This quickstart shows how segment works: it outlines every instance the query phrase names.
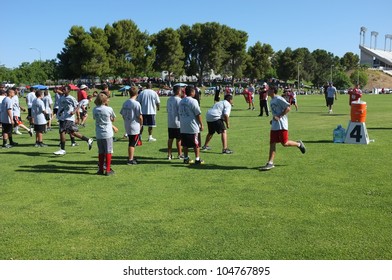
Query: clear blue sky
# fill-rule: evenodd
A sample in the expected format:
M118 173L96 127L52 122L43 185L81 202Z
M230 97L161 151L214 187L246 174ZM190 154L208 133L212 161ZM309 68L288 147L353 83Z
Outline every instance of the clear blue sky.
M359 55L360 29L364 25L368 30L365 39L365 45L370 46L370 31L378 31L377 48L384 49L385 35L392 34L392 0L375 0L371 1L359 0L331 0L327 1L295 0L277 0L273 1L255 0L224 1L204 0L191 1L179 0L148 0L144 1L122 0L84 0L49 1L39 0L6 0L2 2L0 30L1 37L0 50L0 64L10 68L17 67L23 62L32 62L41 56L42 60L55 59L57 54L61 51L70 29L74 25L82 26L87 30L93 26L102 28L106 25L124 19L131 19L143 31L153 34L167 27L177 29L183 24L191 25L195 23L216 22L249 33L248 46L254 45L257 41L271 45L275 52L289 47L293 49L305 47L312 51L316 49L323 49L340 57L349 51Z

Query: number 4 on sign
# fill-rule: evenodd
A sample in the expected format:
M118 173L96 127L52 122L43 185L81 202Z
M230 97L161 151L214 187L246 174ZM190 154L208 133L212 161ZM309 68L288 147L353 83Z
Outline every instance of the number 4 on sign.
M346 134L345 143L352 144L369 144L369 138L366 127L365 123L361 122L351 122L350 120L349 125Z

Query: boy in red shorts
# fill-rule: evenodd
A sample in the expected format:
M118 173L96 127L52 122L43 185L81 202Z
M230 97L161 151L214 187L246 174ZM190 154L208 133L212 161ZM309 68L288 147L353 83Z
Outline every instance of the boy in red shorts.
M273 117L271 121L270 144L269 159L266 165L258 169L261 171L266 171L271 169L275 167L273 162L275 157L276 151L276 143L281 143L285 147L298 147L303 154L307 151L302 141L295 141L289 140L288 135L288 120L287 115L290 110L290 104L282 97L277 95L278 90L276 87L272 87L268 90L268 94L271 98L270 105Z

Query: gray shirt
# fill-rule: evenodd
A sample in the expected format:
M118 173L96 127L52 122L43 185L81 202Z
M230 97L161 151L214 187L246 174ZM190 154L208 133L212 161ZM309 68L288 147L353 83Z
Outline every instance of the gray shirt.
M271 126L271 130L288 130L288 120L287 115L280 117L282 114L290 105L283 97L279 96L274 96L276 97L272 98L270 104L273 117L274 116L280 116L279 120L278 121L273 118L272 121Z
M168 100L167 101L168 124L168 128L180 128L179 111L179 103L181 102L181 98L178 96L170 96Z
M44 103L41 98L37 98L33 100L33 101L31 109L32 116L34 120L34 125L45 125L47 122L44 114L45 112L45 107Z
M137 101L132 99L128 99L128 100L124 102L121 110L120 113L122 115L124 122L124 126L127 134L130 135L136 135L140 134L140 125L139 118L140 120L140 115L142 115L141 104Z
M187 96L187 97L183 98L179 104L180 127L180 131L181 133L190 134L195 134L200 132L199 125L198 121L196 117L201 114L201 111L198 103L197 100L191 97Z
M96 128L96 139L107 139L112 138L114 133L113 134L112 120L110 120L116 117L114 112L112 108L104 105L100 105L102 106L98 106L93 109L93 119L95 120Z
M1 123L11 124L11 120L9 117L8 113L9 109L12 113L13 109L13 102L11 98L7 97L5 97L2 102L1 105L1 118L0 116ZM12 115L13 117L13 114Z

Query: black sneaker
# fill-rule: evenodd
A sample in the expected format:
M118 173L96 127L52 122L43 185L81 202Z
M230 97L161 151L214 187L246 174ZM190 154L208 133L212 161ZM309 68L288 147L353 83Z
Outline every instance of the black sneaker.
M9 149L7 148L12 148L13 146L9 144L4 144L6 145L2 145L2 148Z
M106 176L110 176L115 174L114 170L113 169L109 169L111 170L106 172Z
M232 150L228 149L223 149L222 152L222 154L231 154L234 152Z
M104 171L98 170L96 174L99 175L104 175Z
M191 164L195 161L192 160L191 161L189 157L185 157L183 162L185 163L183 164Z
M205 163L204 160L200 159L199 160L195 160L195 163L193 164L197 165L201 165Z
M10 145L13 146L17 146L19 144L16 142L11 142Z
M30 135L31 138L33 135L33 129L32 128L28 130L28 134Z
M48 147L48 145L43 143L39 143L39 145L38 143L39 147Z
M201 147L202 152L203 151L210 150L212 149L208 146L205 146L205 145Z
M128 160L127 164L130 165L135 165L139 163L135 160L137 159L131 159L133 160Z
M299 140L300 146L298 147L302 153L303 155L306 151L306 148L301 140Z

